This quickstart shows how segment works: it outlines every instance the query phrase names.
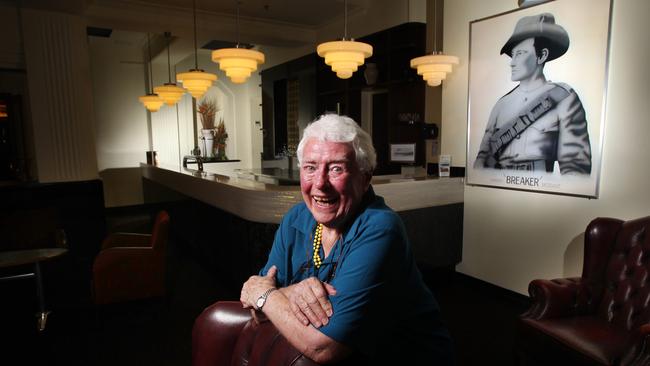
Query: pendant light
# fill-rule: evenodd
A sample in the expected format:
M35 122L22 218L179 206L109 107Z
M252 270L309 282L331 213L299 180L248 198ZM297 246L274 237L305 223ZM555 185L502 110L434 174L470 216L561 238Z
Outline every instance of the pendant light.
M437 4L439 0L434 0L434 22L436 23L434 26L434 49L432 54L415 58L410 61L411 68L417 69L417 73L422 76L429 86L433 87L441 85L447 74L452 72L452 65L460 63L458 57L450 55L446 55L441 52L437 52Z
M318 55L325 58L325 63L330 66L340 79L349 79L356 70L357 72L358 67L364 64L364 59L372 56L373 50L371 45L361 42L357 42L350 38L347 38L347 0L344 3L344 38L340 41L325 42L317 46L317 51Z
M172 83L171 73L170 50L171 32L165 32L165 37L167 41L168 74L168 82L154 88L154 92L158 94L165 104L172 106L177 103L185 92L185 89L178 86L174 83Z
M211 86L213 82L217 80L217 76L214 74L208 73L198 68L198 54L197 41L196 18L196 0L193 0L194 41L195 55L195 68L190 70L187 72L177 74L177 81L181 83L195 99L200 99Z
M144 96L139 97L140 102L142 102L146 109L151 112L155 112L159 110L163 104L163 100L158 95L152 91ZM153 83L152 71L151 56L150 44L149 33L147 33L147 38L148 54L149 58L148 62L149 74L149 89Z
M212 51L212 61L219 64L221 70L225 72L232 82L238 84L244 83L257 68L261 64L265 63L265 55L259 51L241 48L239 40L239 11L240 1L236 1L237 6L236 31L237 42L235 48L225 48Z

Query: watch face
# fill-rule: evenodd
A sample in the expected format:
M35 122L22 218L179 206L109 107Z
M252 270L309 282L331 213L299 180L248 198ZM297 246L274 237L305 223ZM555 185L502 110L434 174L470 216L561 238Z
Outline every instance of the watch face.
M256 303L258 309L262 308L262 306L263 306L265 302L265 298L264 297L260 297L260 299L259 297Z

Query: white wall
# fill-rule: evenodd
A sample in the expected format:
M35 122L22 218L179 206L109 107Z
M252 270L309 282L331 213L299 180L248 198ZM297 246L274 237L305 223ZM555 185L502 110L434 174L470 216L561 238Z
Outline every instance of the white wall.
M145 76L145 67L140 43L134 44L110 38L89 37L90 61L95 111L95 123L97 158L99 174L103 181L105 205L109 207L142 204L142 189L140 181L139 164L147 159L145 153L149 148L146 110L137 98L146 93Z
M138 97L145 94L147 90L145 86L145 66L143 62L141 50L138 46L116 43L110 38L89 37L93 88L95 103L98 168L101 172L106 169L126 167L137 167L140 161L145 160L145 152L148 148L148 141L146 117L146 110L139 101Z
M650 177L650 149L647 142L650 135L650 75L646 64L650 54L650 46L643 31L650 5L647 0L614 0L606 119L599 199L592 199L466 186L465 197L463 260L457 269L461 272L517 292L526 293L528 284L533 278L553 278L579 275L582 267L582 234L589 221L598 216L616 217L626 219L650 215L650 195L647 188ZM444 42L446 52L460 56L461 64L445 82L443 88L443 106L442 153L453 155L454 165L463 165L465 161L468 75L467 77L469 21L516 8L515 0L454 0L445 3Z

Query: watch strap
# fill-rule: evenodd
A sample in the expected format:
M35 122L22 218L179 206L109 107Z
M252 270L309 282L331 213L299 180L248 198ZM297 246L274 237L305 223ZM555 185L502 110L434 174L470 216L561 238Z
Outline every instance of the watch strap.
M261 310L266 302L266 300L270 294L271 293L277 289L276 287L272 287L268 289L259 297L259 299L263 299L262 305L258 307L258 310Z

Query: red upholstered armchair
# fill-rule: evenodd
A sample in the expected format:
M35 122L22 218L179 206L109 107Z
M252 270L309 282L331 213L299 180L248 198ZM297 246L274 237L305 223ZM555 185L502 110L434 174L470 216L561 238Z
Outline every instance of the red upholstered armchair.
M583 272L581 277L550 280L533 280L528 289L532 300L531 308L521 316L518 326L517 349L521 364L612 365L623 366L650 365L650 216L626 222L609 218L597 218L590 223L585 232Z
M253 366L318 365L295 349L277 330L270 321L266 321L258 324L253 320L249 309L243 309L240 302L225 301L216 303L205 309L195 321L192 336L192 366L219 366L242 365Z
M157 215L151 234L117 233L109 235L104 241L100 252L95 259L93 267L93 288L94 300L96 304L102 304L160 296L165 295L165 249L168 241L169 217L168 212L162 211Z

